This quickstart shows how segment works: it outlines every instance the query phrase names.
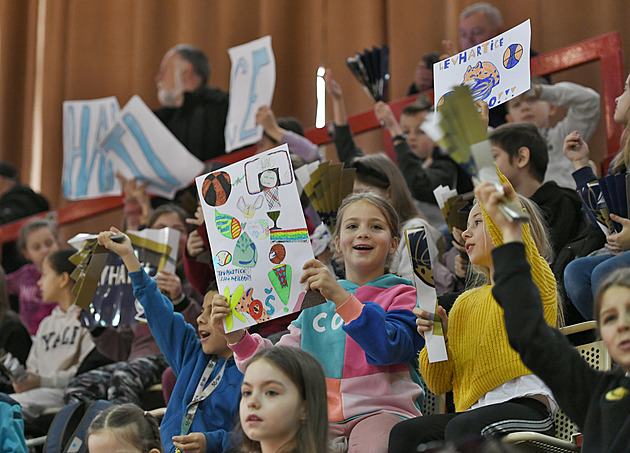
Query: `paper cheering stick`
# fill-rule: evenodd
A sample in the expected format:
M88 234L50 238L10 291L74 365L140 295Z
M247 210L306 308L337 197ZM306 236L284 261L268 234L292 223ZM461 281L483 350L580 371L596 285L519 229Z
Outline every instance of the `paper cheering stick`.
M389 48L386 44L379 48L373 47L372 50L364 50L363 54L356 53L355 55L346 59L346 64L368 94L376 101L385 101L387 97L388 84L389 78Z
M457 163L470 169L475 177L481 181L494 183L499 191L503 192L502 185L493 159L490 142L487 138L486 127L474 104L469 88L464 86L456 86L450 94L444 97L443 103L439 105L433 121L425 121L421 127L433 140L442 146ZM499 209L510 221L529 222L529 216L516 201L505 200L499 204Z

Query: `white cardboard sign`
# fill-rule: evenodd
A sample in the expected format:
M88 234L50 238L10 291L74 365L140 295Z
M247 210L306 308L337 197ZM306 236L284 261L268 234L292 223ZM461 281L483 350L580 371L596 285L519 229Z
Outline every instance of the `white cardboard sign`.
M69 101L63 101L63 152L64 158L63 165L62 188L64 197L68 200L81 200L121 194L121 187L113 172L111 160L97 145L113 124L120 109L117 99L112 97L102 99Z
M530 19L519 25L487 41L434 64L433 68L434 82L434 101L436 106L441 105L444 97L449 95L455 85L466 85L470 87L474 101L481 100L485 101L491 109L529 90L531 82L530 71L530 52L531 32Z
M298 311L310 301L306 297L306 285L299 282L303 264L313 258L313 254L286 143L269 151L256 155L215 171L198 177L196 182L210 242L219 293L225 295L229 302L232 310L226 321L226 333Z
M275 88L276 74L275 60L271 43L271 36L266 36L251 42L228 49L231 62L229 105L225 131L226 152L259 142L262 136L262 127L255 125L255 117L259 107L271 105Z
M146 192L173 199L176 191L189 185L203 170L204 164L186 149L146 105L139 96L133 96L122 110L111 128L98 144L104 154L111 160L114 170L126 178L149 182Z

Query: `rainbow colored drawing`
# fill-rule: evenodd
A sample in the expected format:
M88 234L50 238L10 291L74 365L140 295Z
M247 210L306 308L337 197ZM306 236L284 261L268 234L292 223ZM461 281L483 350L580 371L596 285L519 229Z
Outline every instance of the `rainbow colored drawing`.
M279 230L271 230L270 235L271 241L276 242L296 242L309 241L309 236L307 228L297 228L299 229Z

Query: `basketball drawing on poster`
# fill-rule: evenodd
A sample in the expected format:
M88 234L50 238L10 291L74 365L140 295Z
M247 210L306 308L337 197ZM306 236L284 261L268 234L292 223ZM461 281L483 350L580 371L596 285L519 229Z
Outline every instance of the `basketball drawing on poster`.
M306 297L306 285L299 282L303 263L314 258L290 160L287 145L281 146L199 177L196 180L211 247L214 252L213 261L219 292L225 295L232 311L226 320L226 331L231 331L299 311Z
M434 103L439 107L444 102L444 98L451 94L454 86L464 85L470 88L474 101L481 100L487 103L491 109L521 94L530 88L530 46L531 34L530 21L528 20L521 24L481 44L472 47L436 63L433 67L434 79Z

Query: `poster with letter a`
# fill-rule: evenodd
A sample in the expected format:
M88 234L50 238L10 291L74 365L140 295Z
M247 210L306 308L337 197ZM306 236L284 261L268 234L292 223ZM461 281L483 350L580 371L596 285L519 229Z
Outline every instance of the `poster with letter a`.
M531 30L530 19L519 25L491 39L438 62L433 65L434 85L434 103L438 108L443 102L445 97L450 95L453 91L453 87L461 85L468 86L473 96L474 101L481 100L487 103L491 109L529 90L531 84L530 75L530 52Z
M306 292L306 285L299 282L304 263L314 257L297 189L295 175L290 161L287 144L283 145L198 177L196 182L213 256L213 262L219 293L225 296L229 303L231 311L225 322L226 333L292 313L312 304L316 298L323 302L321 295L312 291Z

